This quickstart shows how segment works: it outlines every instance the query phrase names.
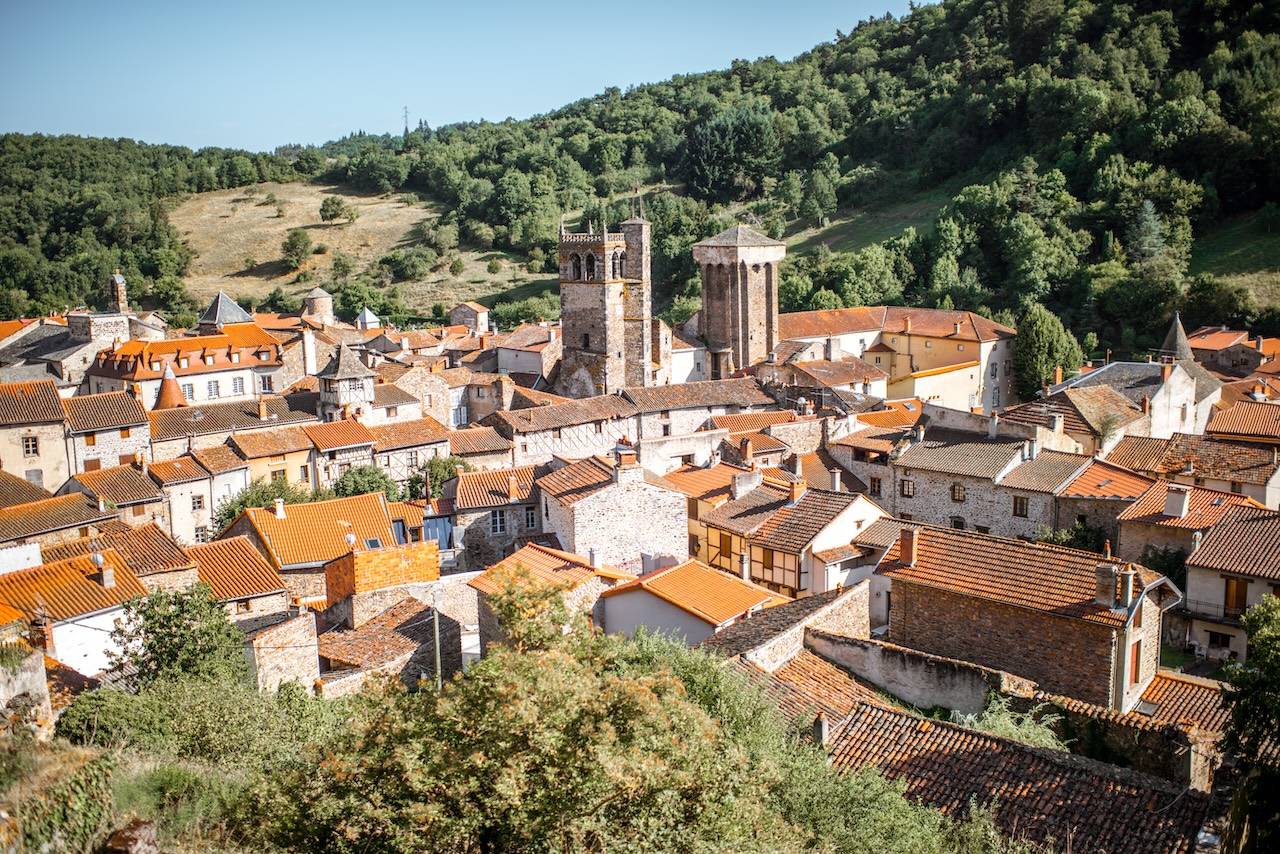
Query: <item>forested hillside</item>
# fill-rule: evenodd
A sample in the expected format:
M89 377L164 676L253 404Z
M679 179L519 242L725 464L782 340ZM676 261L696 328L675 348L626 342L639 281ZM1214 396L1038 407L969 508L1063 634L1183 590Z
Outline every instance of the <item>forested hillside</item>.
M517 252L535 269L550 265L562 213L598 220L606 203L611 220L631 210L635 188L643 188L646 215L654 222L657 298L680 316L697 305L689 245L735 218L745 218L778 237L793 234L866 206L949 188L937 216L855 252L794 251L784 277L784 309L894 302L969 308L1015 320L1037 301L1057 313L1091 349L1137 350L1150 344L1175 306L1193 323L1209 319L1280 331L1280 312L1259 305L1245 288L1187 273L1194 238L1234 214L1253 213L1268 234L1280 226L1280 7L1276 3L1187 0L1173 3L1066 0L952 0L893 18L870 20L793 61L735 62L730 69L603 94L529 120L418 128L404 135L355 135L323 146L325 175L373 191L416 190L444 204L444 216L418 234L424 256L439 264L449 243ZM19 230L6 220L0 241L18 243L62 269L77 269L69 235L51 209ZM37 163L46 139L5 140L5 197L12 193L8 164L23 145ZM118 236L95 223L90 228L107 247L136 246L138 234ZM7 254L0 272L5 290L24 289ZM307 175L317 163L309 149L293 169ZM142 203L145 240L161 247ZM262 158L257 170L288 169L283 160ZM139 271L154 278L162 271L150 260ZM188 172L180 189L199 189Z

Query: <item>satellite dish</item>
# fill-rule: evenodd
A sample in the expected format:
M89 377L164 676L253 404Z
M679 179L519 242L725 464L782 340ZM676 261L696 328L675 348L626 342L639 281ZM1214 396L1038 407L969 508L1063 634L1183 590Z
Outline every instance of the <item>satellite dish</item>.
M101 569L104 565L104 556L100 551L94 550L91 555L91 561L96 568Z
M349 532L345 535L345 539L349 547L354 548L357 540L356 536L353 532Z

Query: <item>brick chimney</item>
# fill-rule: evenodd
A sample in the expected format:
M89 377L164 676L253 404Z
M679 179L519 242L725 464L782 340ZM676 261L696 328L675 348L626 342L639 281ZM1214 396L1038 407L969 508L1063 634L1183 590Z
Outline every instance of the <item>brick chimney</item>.
M53 623L45 607L41 604L37 608L30 621L28 635L28 641L34 648L42 650L50 657L55 657L55 651L53 633Z
M274 515L276 519L283 520L286 518L285 503L283 498L274 498Z
M1170 517L1181 518L1185 517L1189 509L1190 487L1183 484L1169 483L1167 489L1164 507L1164 515Z
M900 531L899 546L899 562L907 566L915 566L917 547L921 532L915 528L905 527Z
M1142 401L1141 407L1144 415L1149 415L1151 411L1151 401L1149 396L1144 395Z
M1117 569L1115 564L1108 562L1101 562L1096 565L1095 574L1095 602L1110 608L1115 608L1115 592Z
M805 481L801 480L794 480L789 483L789 503L793 505L799 501L803 496L807 489L807 485Z
M520 497L519 484L515 474L509 474L507 481L507 496L509 501L517 501Z
M1056 365L1054 371L1054 385L1060 385L1063 381L1063 369L1061 365Z

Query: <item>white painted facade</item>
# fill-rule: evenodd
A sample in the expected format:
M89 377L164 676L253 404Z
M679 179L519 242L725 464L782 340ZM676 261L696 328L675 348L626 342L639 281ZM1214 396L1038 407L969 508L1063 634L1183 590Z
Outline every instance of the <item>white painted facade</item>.
M120 653L120 648L113 640L111 634L117 619L123 618L124 610L121 606L56 623L52 627L54 647L53 656L62 663L83 674L90 675L98 674L110 666L109 652Z
M692 647L716 631L716 626L673 605L641 587L636 588L600 599L604 614L604 630L611 634L622 634L629 637L642 627L655 634L660 634Z

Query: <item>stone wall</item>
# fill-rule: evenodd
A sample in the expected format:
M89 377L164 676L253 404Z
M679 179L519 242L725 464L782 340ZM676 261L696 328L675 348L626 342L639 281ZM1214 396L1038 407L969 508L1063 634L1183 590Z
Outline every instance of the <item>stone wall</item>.
M562 281L560 292L561 314L564 338L558 388L563 395L578 398L614 392L626 385L625 354L626 350L624 318L624 285L621 281L608 283Z
M159 591L171 592L189 589L198 583L198 570L193 566L188 568L164 572L160 572L137 576L139 580L148 593Z
M542 533L541 514L535 504L530 502L466 513L459 513L455 518L455 537L460 537L467 567L474 569L484 569L514 551L517 538L530 536ZM492 532L490 513L493 509L506 515L505 532L496 534ZM526 525L526 508L533 508L534 526Z
M433 540L368 550L352 551L325 564L326 591L329 606L354 595L417 583L424 583L440 579L440 558L438 544ZM351 627L359 627L361 619Z
M996 536L1034 538L1042 528L1054 526L1054 498L1051 494L1007 489L986 479L944 474L895 466L891 494L883 494L883 502L892 502L894 515L908 513L913 520L949 527L954 516L962 519L966 528L971 530L982 528ZM1015 495L1027 498L1028 516L1018 517L1013 516L1013 499ZM914 485L914 497L902 497L899 483L909 479ZM953 501L951 491L955 483L964 487L964 501ZM890 493L890 483L883 482L882 493Z
M558 529L561 545L568 550L584 556L594 549L600 561L628 572L640 573L642 553L682 561L688 557L687 516L687 500L684 494L648 483L643 478L643 470L636 467L633 480L613 484L569 506L567 531Z
M319 667L315 615L309 611L303 611L294 617L258 630L246 638L246 652L259 690L275 691L282 683L295 682L310 690L319 676Z
M694 432L666 437L645 438L636 443L639 459L646 468L657 473L664 474L679 467L686 458L692 458L693 465L707 465L728 435L727 429Z
M86 461L97 460L99 468L109 468L125 463L133 463L135 454L142 452L144 459L149 459L151 455L149 424L127 428L130 434L124 438L120 429L101 430L93 433L93 446L87 443L87 434L76 434L69 437L73 456L71 463L74 474L83 473L86 469Z
M576 459L597 454L609 454L621 438L626 437L633 441L638 434L636 417L626 417L593 422L554 429L514 434L513 438L514 448L514 464L518 466L547 463L556 455Z
M277 620L288 612L288 593L281 592L224 602L224 607L230 620L245 632Z
M781 423L769 426L765 432L788 445L795 454L805 454L815 452L823 446L827 419L812 419L800 421Z
M44 651L30 647L25 641L8 642L0 641L0 646L26 651L25 657L13 667L0 667L0 714L7 716L23 708L25 719L36 724L38 733L43 739L51 735L53 716L44 664Z
M744 658L771 673L789 661L804 648L806 630L812 628L838 635L856 638L869 638L868 599L868 585L865 580L848 588L832 602L820 608L785 631L780 633L759 646L744 654Z
M892 585L889 642L945 657L960 657L980 665L1006 671L1037 681L1045 690L1060 693L1105 706L1112 702L1113 646L1115 632L1103 626L955 594L895 578Z

